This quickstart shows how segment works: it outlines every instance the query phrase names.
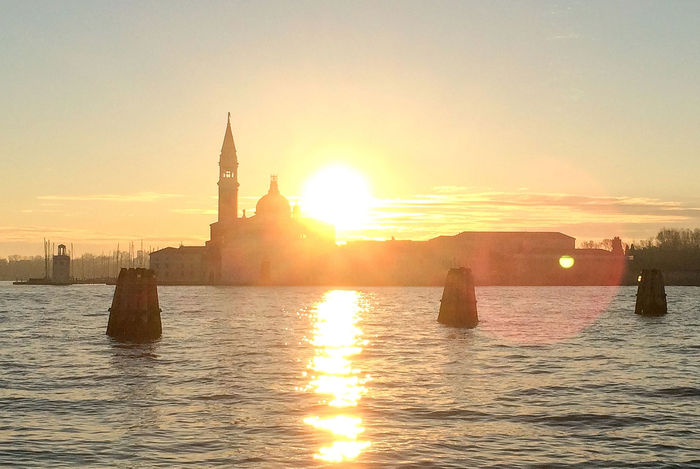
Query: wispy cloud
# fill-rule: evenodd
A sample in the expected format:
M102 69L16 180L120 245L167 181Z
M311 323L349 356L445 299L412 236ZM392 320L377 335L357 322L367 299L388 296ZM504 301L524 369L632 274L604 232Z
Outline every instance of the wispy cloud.
M217 209L189 208L175 208L170 210L170 212L182 214L208 215L217 215Z
M578 33L570 32L568 33L564 33L551 36L547 37L547 40L552 41L558 41L575 40L580 38L581 37Z
M0 237L7 239L22 239L22 237L50 234L60 234L60 235L74 231L75 230L38 226L0 226Z
M426 239L441 234L452 234L467 230L542 230L565 231L574 236L590 236L593 228L599 233L617 234L630 233L643 237L648 233L663 226L700 226L700 205L652 198L616 196L593 196L559 193L538 193L522 191L475 191L471 188L452 186L434 188L433 193L421 194L406 198L378 200L373 210L370 225L360 232L348 233L349 236L376 237L400 236L404 238Z
M45 195L37 196L37 199L41 200L80 201L98 201L121 202L151 202L164 199L169 199L183 197L182 194L159 193L153 192L139 192L131 194L99 194L77 195Z
M184 234L179 236L165 235L161 236L156 234L139 236L86 230L82 229L65 229L47 226L26 225L28 226L0 226L0 242L39 242L43 238L59 239L66 242L111 243L121 241L138 241L176 244L180 242L185 242L201 244L204 240L201 236Z
M582 240L620 235L629 240L647 238L663 227L700 227L700 199L688 201L666 200L655 198L623 196L594 196L577 194L532 192L521 189L510 191L480 190L472 187L442 186L425 193L399 198L377 200L365 225L355 231L339 232L339 239L367 238L372 239L384 239L394 236L400 239L427 239L441 235L452 235L467 230L490 231L561 231ZM204 230L198 235L168 232L159 234L155 232L130 235L75 229L63 229L50 226L0 226L0 242L21 242L40 243L43 237L76 242L99 244L142 239L152 245L202 244L206 235ZM174 194L139 193L131 195L114 195L72 196L69 200L129 200L148 201L179 196ZM184 207L168 209L171 214L215 216L217 210L204 202L201 207ZM191 233L209 223L204 218L191 217L186 233Z

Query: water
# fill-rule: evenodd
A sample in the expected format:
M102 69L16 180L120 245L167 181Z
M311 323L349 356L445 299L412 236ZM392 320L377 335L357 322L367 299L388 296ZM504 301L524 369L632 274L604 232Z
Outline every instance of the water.
M274 467L394 466L437 467L506 467L538 465L557 467L628 467L700 466L700 287L668 287L669 315L657 319L633 315L635 288L581 287L486 287L477 289L481 324L474 330L451 329L436 323L441 288L365 288L335 291L322 288L160 287L164 337L151 345L127 345L104 336L113 286L16 286L0 283L0 465L20 466L165 467L181 466Z

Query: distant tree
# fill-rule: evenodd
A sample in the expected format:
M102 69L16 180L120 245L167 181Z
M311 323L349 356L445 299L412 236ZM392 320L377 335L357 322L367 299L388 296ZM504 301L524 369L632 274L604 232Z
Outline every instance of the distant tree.
M677 230L663 228L657 235L656 238L658 245L661 249L674 249L680 247L681 241L680 232Z
M637 244L638 248L645 249L651 248L655 246L655 242L654 238L650 238L645 240L640 240Z
M595 249L600 248L601 244L602 243L591 240L587 240L589 241L583 241L579 243L579 247L583 249Z
M689 229L672 229L662 228L657 235L656 239L658 246L662 249L675 249L700 248L700 229L697 228L693 230Z
M31 277L44 277L45 265L43 256L27 257L16 255L11 255L6 259L0 259L0 280L8 280L25 279Z
M631 266L633 270L644 268L657 268L669 271L700 271L700 229L678 229L662 228L655 238L635 242L630 250L634 258Z
M620 256L625 255L625 253L628 248L623 247L621 239L618 237L616 237L611 240L611 251L613 255L617 255Z

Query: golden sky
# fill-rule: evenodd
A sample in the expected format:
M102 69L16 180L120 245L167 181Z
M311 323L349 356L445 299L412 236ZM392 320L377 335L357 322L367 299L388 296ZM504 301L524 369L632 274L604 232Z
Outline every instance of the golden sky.
M659 228L700 226L700 141L696 135L700 124L700 4L696 2L276 2L8 2L4 3L0 26L0 103L0 255L42 253L41 238L75 243L78 252L108 250L120 242L143 239L146 246L201 244L208 236L208 225L216 219L217 159L229 110L240 163L241 207L252 210L257 199L266 192L270 173L279 175L281 193L296 201L309 177L330 164L343 164L363 174L376 201L365 226L340 233L341 238L382 238L421 239L468 230L559 230L583 240L620 236L627 240L652 237Z

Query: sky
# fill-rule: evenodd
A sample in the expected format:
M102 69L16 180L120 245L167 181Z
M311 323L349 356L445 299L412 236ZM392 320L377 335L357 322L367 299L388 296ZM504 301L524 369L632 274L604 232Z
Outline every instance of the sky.
M229 111L238 151L241 207L252 212L258 198L266 193L270 174L278 174L281 192L294 202L311 176L331 163L352 167L365 177L376 201L365 226L339 233L339 238L422 239L469 230L561 231L582 240L621 237L625 240L650 238L662 227L700 227L700 1L488 1L280 1L157 1L0 1L0 256L42 254L42 238L75 244L77 253L112 249L131 240L153 247L204 243L216 218L218 158Z

